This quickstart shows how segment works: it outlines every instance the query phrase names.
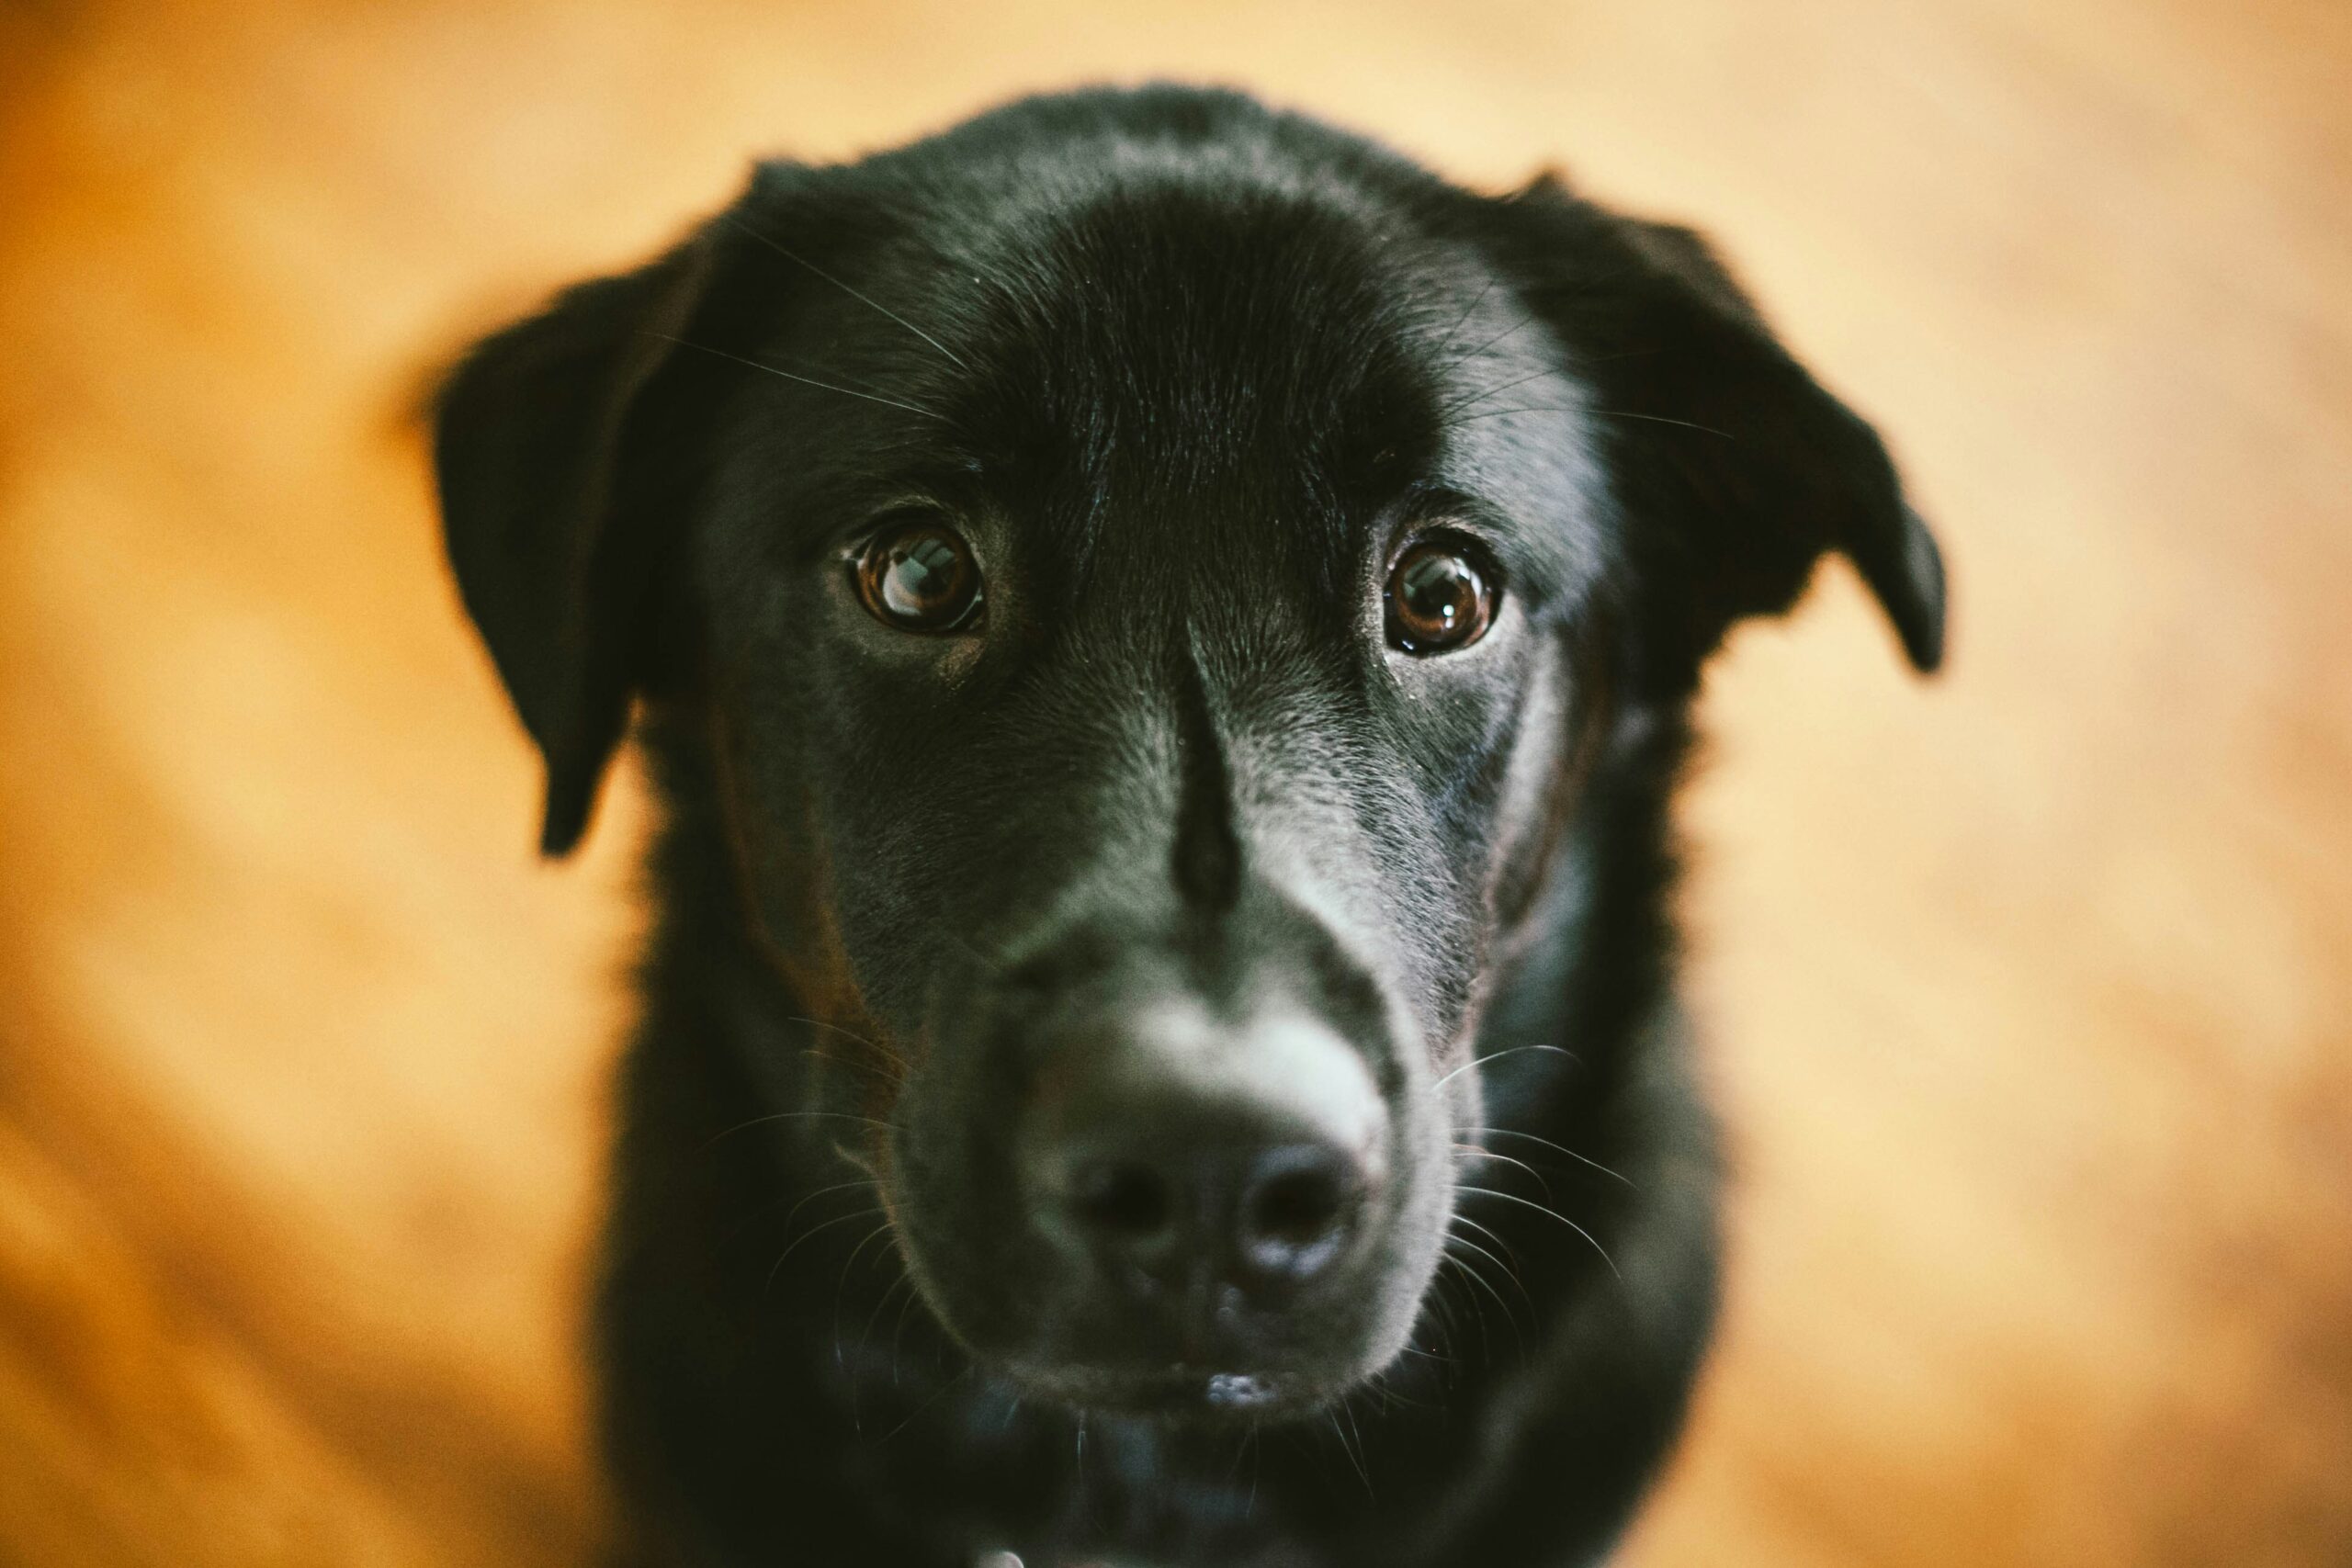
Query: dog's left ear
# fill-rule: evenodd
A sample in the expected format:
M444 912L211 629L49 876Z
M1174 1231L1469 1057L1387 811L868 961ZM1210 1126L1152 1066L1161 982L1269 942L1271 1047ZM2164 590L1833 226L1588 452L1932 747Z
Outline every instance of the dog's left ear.
M582 837L607 761L625 729L632 696L656 675L663 561L685 519L684 467L695 400L685 394L678 348L709 288L715 243L707 231L641 270L573 287L539 314L497 333L472 348L442 387L435 412L435 457L447 550L463 600L546 766L542 852L564 855Z
M1656 632L1673 639L1668 654L1693 670L1740 616L1784 612L1802 591L1819 555L1833 548L1848 555L1885 610L1912 664L1926 672L1943 658L1946 586L1940 554L1924 522L1905 500L1895 469L1873 428L1826 390L1787 353L1706 243L1690 230L1622 217L1577 197L1548 175L1496 205L1506 219L1502 244L1534 310L1552 324L1570 355L1569 369L1594 391L1592 413L1608 444L1617 502L1629 520Z

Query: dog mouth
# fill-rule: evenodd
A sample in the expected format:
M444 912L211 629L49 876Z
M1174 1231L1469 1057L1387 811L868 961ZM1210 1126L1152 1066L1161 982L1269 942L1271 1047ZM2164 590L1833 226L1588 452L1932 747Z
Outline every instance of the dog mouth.
M1178 1362L1146 1371L1014 1365L1009 1369L1016 1382L1064 1404L1076 1408L1192 1424L1252 1420L1309 1409L1323 1404L1302 1381L1269 1371Z
M1335 1021L1271 985L1238 1003L1209 1005L1188 975L1161 975L1159 948L1142 946L1039 1020L987 1021L961 1048L931 1051L932 1070L911 1074L892 1121L887 1201L922 1296L944 1330L981 1368L1025 1396L1062 1407L1205 1424L1314 1416L1377 1373L1408 1337L1433 1271L1448 1150L1440 1115L1374 1069L1392 1050L1385 1030L1348 1012Z

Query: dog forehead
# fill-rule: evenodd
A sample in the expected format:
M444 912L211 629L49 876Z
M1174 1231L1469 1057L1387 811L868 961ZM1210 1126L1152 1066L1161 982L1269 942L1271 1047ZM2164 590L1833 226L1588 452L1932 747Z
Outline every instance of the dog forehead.
M1370 215L1343 205L1266 190L1204 190L1186 182L1118 186L1025 236L1014 279L983 326L985 361L995 369L995 395L1095 434L1104 454L1191 478L1233 454L1305 457L1366 432L1384 416L1398 424L1426 404L1430 378L1411 350L1419 278L1399 257L1381 255Z
M964 352L976 371L970 407L1003 471L1049 504L1023 509L1071 558L1160 570L1170 544L1238 558L1289 558L1304 568L1345 554L1375 502L1381 477L1423 467L1436 442L1442 378L1427 345L1426 318L1449 291L1393 243L1384 255L1377 218L1337 202L1264 189L1216 189L1173 181L1125 184L1022 228L1023 243Z

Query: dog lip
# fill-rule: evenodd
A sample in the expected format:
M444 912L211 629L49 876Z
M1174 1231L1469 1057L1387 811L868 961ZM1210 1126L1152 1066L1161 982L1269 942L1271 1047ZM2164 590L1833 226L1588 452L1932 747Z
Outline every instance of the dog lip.
M1272 1403L1279 1395L1276 1387L1269 1381L1250 1373L1218 1372L1209 1374L1204 1389L1204 1400L1213 1407L1236 1410L1257 1408Z
M1260 1414L1290 1402L1291 1391L1278 1379L1267 1373L1174 1362L1157 1371L1065 1373L1038 1380L1061 1398L1083 1406L1143 1414L1227 1416Z
M1136 1379L1119 1392L1125 1396L1103 1401L1170 1415L1204 1412L1215 1415L1235 1415L1261 1412L1283 1402L1280 1383L1261 1373L1179 1366L1170 1368L1165 1373Z

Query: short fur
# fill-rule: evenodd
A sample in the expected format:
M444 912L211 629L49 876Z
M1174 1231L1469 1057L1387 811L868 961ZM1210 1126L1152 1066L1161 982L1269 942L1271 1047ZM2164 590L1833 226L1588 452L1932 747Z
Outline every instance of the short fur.
M571 849L632 712L662 801L642 1020L625 1063L599 1348L604 1434L637 1564L964 1565L996 1549L1044 1564L1577 1565L1606 1553L1674 1439L1715 1309L1717 1161L1675 1001L1668 813L1701 668L1737 618L1785 610L1827 549L1853 558L1921 670L1941 656L1942 568L1875 434L1792 361L1695 234L1608 213L1547 176L1501 197L1468 193L1368 142L1229 94L1159 87L1027 99L906 148L835 168L763 164L738 202L641 271L583 285L472 351L441 397L436 458L457 581L547 767L545 850ZM1120 1304L1038 1235L1011 1149L1056 1065L1119 1030L1145 995L1252 1019L1274 999L1346 1036L1381 1088L1396 1171L1346 1279L1233 1340L1282 1395L1255 1421L1138 1412L1126 1402L1160 1309ZM989 572L984 633L910 638L864 615L847 584L843 541L910 503L959 519ZM1498 563L1505 610L1482 644L1426 659L1382 644L1379 582L1395 539L1432 519L1474 530Z

